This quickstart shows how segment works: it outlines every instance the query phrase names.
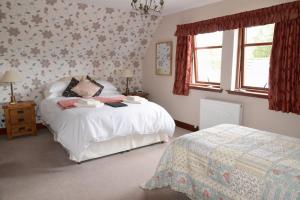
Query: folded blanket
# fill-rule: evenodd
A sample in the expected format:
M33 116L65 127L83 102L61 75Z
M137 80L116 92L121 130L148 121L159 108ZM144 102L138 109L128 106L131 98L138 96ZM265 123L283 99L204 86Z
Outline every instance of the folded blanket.
M98 100L92 99L86 99L82 98L84 99L79 99L77 103L77 104L89 106L96 106L102 104L104 104Z
M112 97L101 97L99 96L91 98L97 100L98 100L103 103L106 103L119 102L123 101L126 97L122 95L118 96Z
M76 107L75 103L76 104L78 105L81 104L82 106L82 103L79 103L83 101L83 99L79 98L73 98L75 99L61 100L56 103L63 109L68 109ZM96 100L103 103L107 103L120 102L124 100L125 98L125 96L121 95L120 96L110 97L98 97L100 96L89 98L95 100ZM86 103L85 105L87 105Z
M75 108L76 107L86 107L95 108L99 108L105 105L103 104L105 103L103 103L99 101L98 100L98 104L84 104L78 103L80 102L74 103Z
M72 99L68 100L61 100L56 103L63 109L68 109L76 107L74 104L79 100L77 99Z
M144 98L137 96L127 96L123 101L123 102L128 103L136 104L140 104L144 102L147 102L148 100Z
M134 101L138 101L142 99L141 97L137 96L128 96L127 95L126 100Z

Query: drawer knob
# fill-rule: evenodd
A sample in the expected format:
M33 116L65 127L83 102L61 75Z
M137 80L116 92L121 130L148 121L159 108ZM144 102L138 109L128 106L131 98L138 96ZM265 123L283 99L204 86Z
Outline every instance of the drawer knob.
M19 114L23 114L24 112L24 110L18 110L17 113Z
M18 120L19 122L23 122L24 120L24 118L19 118Z
M25 130L25 127L21 127L20 126L19 131L21 131Z

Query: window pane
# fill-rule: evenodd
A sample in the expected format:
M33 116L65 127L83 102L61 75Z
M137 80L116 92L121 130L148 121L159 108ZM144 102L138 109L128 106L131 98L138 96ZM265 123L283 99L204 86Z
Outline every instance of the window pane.
M198 74L198 78L197 76L198 81L205 82L209 82L220 83L221 69L221 64L222 48L218 48L214 49L201 49L197 50L197 54Z
M246 29L245 36L246 34L246 44L251 43L257 43L268 42L272 42L273 38L274 26L274 24L267 24L269 25L258 26L247 28Z
M214 32L212 33L200 34L196 35L196 47L200 47L217 46L222 46L223 34L223 32Z
M273 46L269 45L267 46L263 46L245 47L245 51L244 72L244 86L259 87L264 88L264 87L268 88L269 65L270 59L271 49L272 47Z

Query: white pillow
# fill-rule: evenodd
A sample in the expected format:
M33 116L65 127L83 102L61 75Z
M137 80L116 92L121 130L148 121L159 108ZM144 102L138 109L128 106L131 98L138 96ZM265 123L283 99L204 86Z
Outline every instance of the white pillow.
M62 93L49 93L46 89L44 92L43 90L44 97L45 99L50 98L62 97Z
M105 91L103 89L99 96L107 97L112 96L117 96L121 95L121 93L117 91Z
M46 86L45 90L46 90L50 93L52 93L63 92L66 88L68 85L70 81L57 81L52 83L51 83Z
M52 83L45 85L43 93L45 98L51 98L58 97L62 96L63 91L65 90L68 85L70 81L71 80L59 80ZM117 88L110 82L103 80L97 80L95 81L104 86L104 88L101 93L100 96L109 96L120 95L120 92L118 92Z
M44 88L43 93L45 98L49 98L51 96L58 97L56 96L61 96L63 92L66 88L68 85L70 81L57 81L46 85Z
M111 83L107 81L101 80L97 80L95 81L104 86L104 90L103 88L102 93L105 91L117 91L117 88Z

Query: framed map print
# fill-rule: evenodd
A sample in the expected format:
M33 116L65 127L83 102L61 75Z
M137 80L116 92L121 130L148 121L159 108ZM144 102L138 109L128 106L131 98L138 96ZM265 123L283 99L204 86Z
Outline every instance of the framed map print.
M168 76L172 75L172 42L161 42L156 44L156 75L168 75Z

